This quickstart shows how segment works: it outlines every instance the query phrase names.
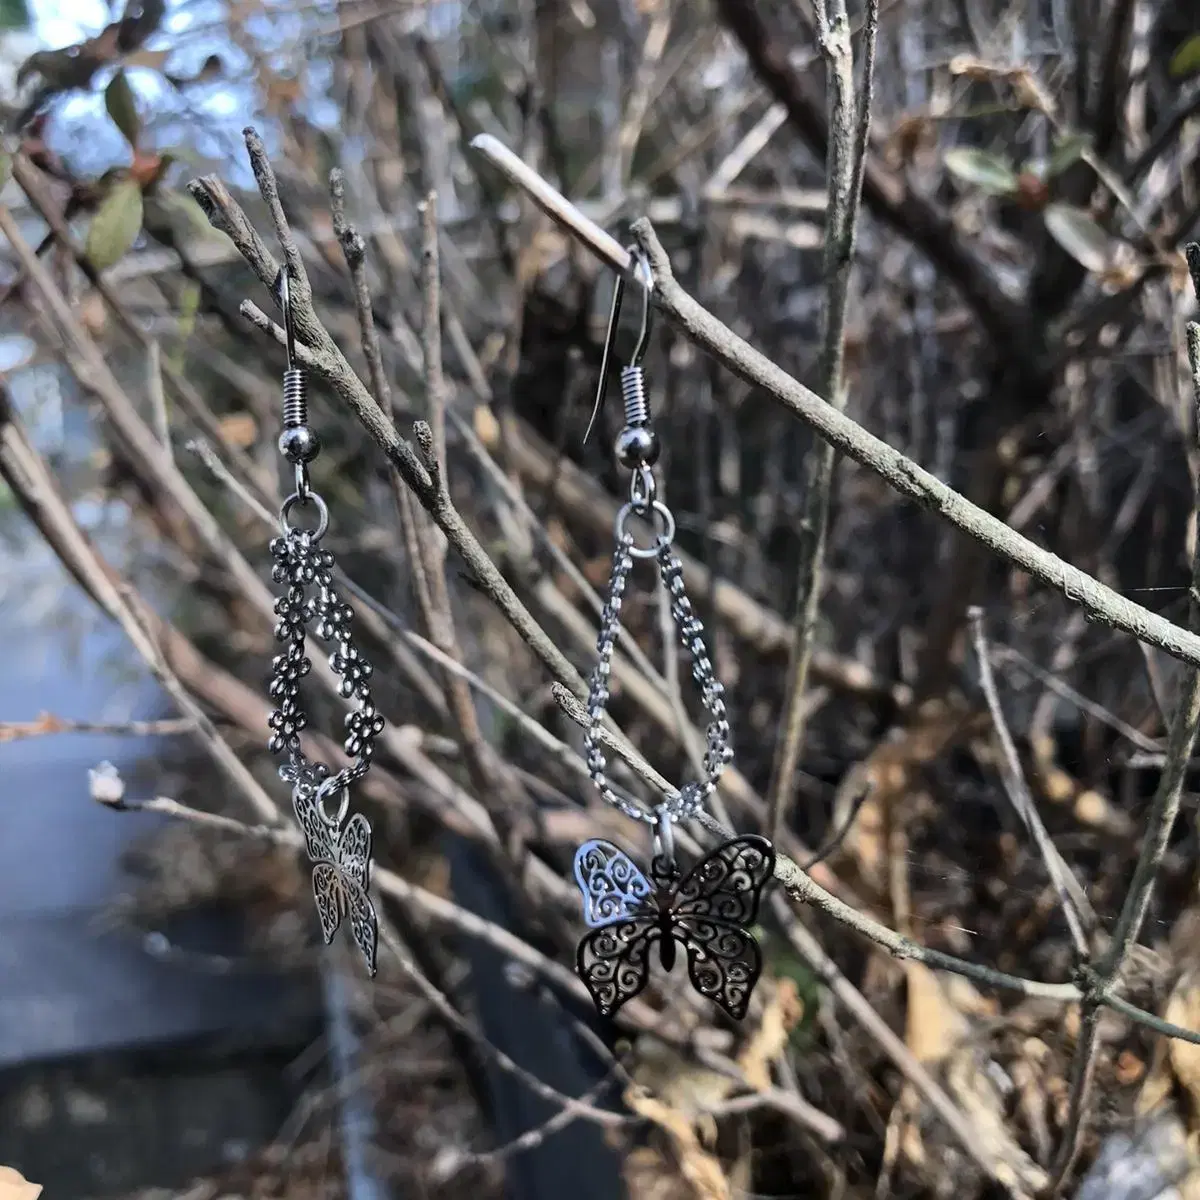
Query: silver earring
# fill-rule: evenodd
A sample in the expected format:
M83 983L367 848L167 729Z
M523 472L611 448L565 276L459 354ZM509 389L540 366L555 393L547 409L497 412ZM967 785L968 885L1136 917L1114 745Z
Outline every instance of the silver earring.
M597 645L598 658L589 682L585 747L588 771L602 799L626 814L653 827L653 852L647 873L611 841L590 840L578 848L573 870L582 895L585 921L591 928L578 945L577 969L601 1015L610 1017L647 986L654 944L662 969L669 972L682 945L692 986L737 1021L744 1017L762 968L762 954L752 932L764 887L774 872L775 852L771 842L757 835L740 836L721 844L682 874L675 861L673 826L703 809L733 753L722 684L717 680L699 622L687 597L681 564L673 549L676 522L668 506L658 499L654 468L661 446L652 425L641 361L648 344L653 277L648 261L638 248L630 249L642 292L641 324L636 349L620 375L626 422L614 445L618 462L631 472L629 498L616 517L613 565ZM650 811L609 781L598 733L607 705L613 652L620 633L622 601L635 560L654 559L671 601L671 614L709 718L704 779L691 782ZM607 365L612 355L625 284L617 279L589 433L604 399ZM659 531L649 547L638 547L627 524L634 514L654 521Z
M275 637L285 647L273 660L268 693L277 705L270 717L270 751L287 757L278 774L292 786L293 805L313 867L312 886L324 940L329 944L344 918L372 976L376 973L378 930L376 914L369 895L372 834L367 818L360 813L349 815L350 789L369 769L375 743L385 724L374 705L369 685L372 669L357 648L351 630L352 609L338 596L333 583L334 556L320 545L329 524L328 507L310 485L309 465L321 451L318 437L308 424L306 375L296 362L294 319L286 268L281 272L278 297L284 319L287 359L283 390L283 426L278 448L293 468L295 489L284 501L280 513L281 536L271 540L272 579L285 587L277 599ZM340 678L340 694L357 705L346 717L344 748L352 764L331 775L328 766L307 759L300 738L308 723L300 698L300 683L312 668L306 652L307 627L312 623L316 637L330 645L329 665ZM316 525L306 529L292 524L292 516L305 509L315 512Z

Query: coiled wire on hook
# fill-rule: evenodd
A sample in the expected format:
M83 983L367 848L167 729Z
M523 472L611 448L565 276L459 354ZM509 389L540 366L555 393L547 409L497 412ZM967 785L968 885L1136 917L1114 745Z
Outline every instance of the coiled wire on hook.
M293 466L295 483L295 499L305 505L313 496L309 481L308 464L316 458L320 451L320 440L308 424L307 387L307 376L296 360L296 344L293 308L291 303L289 278L285 267L280 273L278 285L278 300L282 310L285 334L286 366L283 378L283 394L282 431L278 443L280 451Z
M305 372L296 365L294 316L290 298L290 286L287 272L285 268L280 271L279 288L279 300L284 320L286 357L287 363L283 378L283 428L289 429L308 425L307 394L307 380Z
M650 417L648 400L646 396L644 372L640 364L624 366L621 371L621 387L626 426L640 426L648 424Z

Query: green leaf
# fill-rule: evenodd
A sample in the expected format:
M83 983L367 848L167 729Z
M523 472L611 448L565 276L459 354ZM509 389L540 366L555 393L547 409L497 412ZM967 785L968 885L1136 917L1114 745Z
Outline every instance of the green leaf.
M1090 272L1099 273L1108 267L1111 256L1111 242L1108 235L1085 210L1063 203L1054 203L1045 208L1044 217L1047 230L1059 245Z
M96 270L102 270L119 261L135 242L142 227L143 217L143 202L140 188L133 179L120 181L105 197L93 218L87 237L86 254Z
M986 151L972 148L960 148L947 151L943 158L947 169L959 179L974 186L990 195L1011 195L1017 190L1017 177L1012 165L999 156Z
M1091 140L1088 135L1080 133L1066 133L1056 141L1047 165L1047 178L1051 178L1060 174L1081 158L1091 146Z
M1181 78L1200 71L1200 32L1189 37L1177 48L1170 61L1168 71L1173 78Z
M28 9L27 0L0 0L0 30L17 30L27 28L30 24L30 15Z
M136 149L140 130L140 121L138 116L134 94L124 70L118 70L113 76L105 90L105 102L108 113L122 133L131 147Z

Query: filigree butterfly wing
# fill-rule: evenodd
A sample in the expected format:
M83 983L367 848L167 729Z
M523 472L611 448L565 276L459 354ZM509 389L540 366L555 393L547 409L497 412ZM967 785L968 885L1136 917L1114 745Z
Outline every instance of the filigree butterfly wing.
M641 913L652 900L655 888L627 854L608 841L595 839L584 843L577 850L574 861L574 874L582 895L585 922L593 927Z
M601 1016L612 1017L624 1004L644 990L650 978L649 960L651 947L663 934L656 911L619 919L590 930L580 941L577 952L577 970Z
M293 792L293 805L304 836L309 857L313 860L312 887L324 940L330 944L343 919L349 914L351 933L373 976L376 972L378 930L377 919L368 892L372 835L368 822L362 814L353 814L340 833L321 816L315 790L300 786Z
M330 945L348 907L348 899L339 871L332 862L319 862L314 865L312 876L312 888L325 943Z
M378 937L378 922L369 894L369 880L371 860L372 832L366 818L360 813L355 813L346 823L337 842L337 861L353 938L365 960L371 975L375 975Z
M671 898L671 934L685 945L689 977L696 990L717 1004L733 1019L742 1020L748 1009L751 995L762 969L762 953L749 929L757 917L762 891L774 872L775 856L771 842L754 834L729 840L705 856L680 881Z
M293 788L293 807L304 838L307 852L311 861L332 863L336 862L336 831L321 815L316 797L316 789L301 783Z
M577 951L577 970L602 1017L612 1017L622 1005L641 992L649 981L649 950L662 932L654 885L628 855L610 842L592 839L579 847L574 860L574 874L582 895L584 921L593 928L582 938Z
M372 834L368 821L361 813L356 813L346 822L337 841L337 864L346 880L364 892L368 889L371 858Z
M763 889L774 873L775 851L770 841L757 835L742 835L721 844L700 860L681 878L672 895L671 906L672 915L679 918L698 915L746 927L753 924L757 917Z

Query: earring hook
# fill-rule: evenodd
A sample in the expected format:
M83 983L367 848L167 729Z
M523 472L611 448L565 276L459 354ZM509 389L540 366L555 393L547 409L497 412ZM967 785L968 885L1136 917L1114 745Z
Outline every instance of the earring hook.
M278 289L278 297L283 316L285 335L285 345L288 371L294 370L296 366L295 346L296 342L295 333L294 315L291 303L289 278L286 267L280 270Z
M617 275L603 349L597 392L593 408L583 440L586 445L604 401L609 362L614 349L625 285L625 276ZM650 299L654 286L653 273L648 259L639 246L628 247L628 252L633 260L635 272L642 272L642 311L638 339L629 363L631 367L639 366L648 346L650 325Z

